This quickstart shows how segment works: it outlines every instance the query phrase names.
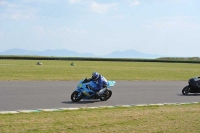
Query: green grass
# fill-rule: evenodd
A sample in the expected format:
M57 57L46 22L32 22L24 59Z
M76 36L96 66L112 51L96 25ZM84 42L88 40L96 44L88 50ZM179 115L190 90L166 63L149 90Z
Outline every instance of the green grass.
M3 133L24 133L47 133L51 132L56 133L87 133L85 132L94 133L98 133L102 132L109 133L107 132L118 133L199 133L200 131L199 125L200 125L199 113L200 111L200 104L195 104L191 105L171 105L161 106L139 107L126 107L110 108L88 109L74 110L76 111L48 112L32 113L6 114L0 115L0 132Z
M103 75L110 80L187 80L191 77L198 76L200 73L200 64L174 63L162 63L140 62L119 62L97 61L73 61L77 65L75 66L70 65L72 61L47 60L40 61L43 65L36 65L37 60L0 60L0 81L6 81L21 80L25 81L30 80L70 80L79 80L86 77L90 77L93 71L97 71Z

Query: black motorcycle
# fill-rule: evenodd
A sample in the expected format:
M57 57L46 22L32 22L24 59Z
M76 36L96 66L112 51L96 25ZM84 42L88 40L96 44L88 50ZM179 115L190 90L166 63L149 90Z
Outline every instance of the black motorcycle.
M183 88L182 90L182 94L185 95L189 94L190 93L200 93L200 77L193 77L195 78L190 78L188 81L188 85Z

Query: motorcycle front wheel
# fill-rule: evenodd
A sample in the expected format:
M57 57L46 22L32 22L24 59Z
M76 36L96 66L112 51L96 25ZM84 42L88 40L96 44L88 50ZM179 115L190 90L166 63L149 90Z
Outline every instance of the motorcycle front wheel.
M83 95L82 94L78 97L79 92L75 91L71 94L71 100L74 102L78 102L82 99Z
M109 99L111 97L112 93L112 91L111 90L107 90L100 98L101 101L105 101Z
M182 94L184 95L188 95L190 91L190 90L189 86L185 86L182 90Z

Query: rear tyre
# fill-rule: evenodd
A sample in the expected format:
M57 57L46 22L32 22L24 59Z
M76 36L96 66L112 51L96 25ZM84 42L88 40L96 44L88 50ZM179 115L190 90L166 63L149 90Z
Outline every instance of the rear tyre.
M109 99L111 97L112 93L112 91L111 90L107 90L100 98L101 101L105 101Z
M188 95L190 91L190 90L189 86L185 86L182 90L182 94L184 95Z
M74 102L78 102L82 99L83 95L82 94L78 97L79 92L75 91L71 94L71 100Z

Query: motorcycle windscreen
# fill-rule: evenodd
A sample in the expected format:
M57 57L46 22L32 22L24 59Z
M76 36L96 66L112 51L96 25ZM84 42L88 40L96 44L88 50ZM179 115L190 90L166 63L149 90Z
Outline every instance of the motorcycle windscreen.
M111 87L115 85L117 83L114 81L108 81L108 87Z

